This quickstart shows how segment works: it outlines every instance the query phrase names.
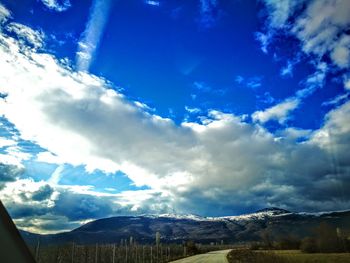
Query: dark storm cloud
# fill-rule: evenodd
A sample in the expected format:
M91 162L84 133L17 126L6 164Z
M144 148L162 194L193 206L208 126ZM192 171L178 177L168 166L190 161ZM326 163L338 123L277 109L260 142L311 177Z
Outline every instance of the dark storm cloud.
M54 191L54 189L48 185L47 185L39 187L39 190L35 191L31 196L32 200L37 201L41 201L50 198Z
M37 205L28 203L21 203L15 202L11 203L5 202L5 205L9 212L9 213L13 219L20 219L27 218L27 220L35 219L38 216L44 215L48 213L51 209L47 207L41 207Z
M70 220L80 220L85 219L105 217L111 215L114 205L110 199L102 197L97 197L89 195L83 194L78 194L67 191L63 191L60 195L58 199L57 199L53 208L53 213L55 214L62 215L66 217Z
M0 164L0 190L5 187L6 182L12 182L16 180L16 178L22 174L24 170L14 165L8 165L1 163Z

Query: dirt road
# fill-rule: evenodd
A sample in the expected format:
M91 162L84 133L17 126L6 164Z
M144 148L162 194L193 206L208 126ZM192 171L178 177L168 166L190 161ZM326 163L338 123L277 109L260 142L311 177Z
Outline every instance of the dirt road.
M218 251L215 251L204 254L197 255L182 259L175 261L171 262L174 263L228 263L227 259L226 257L230 250L222 250Z

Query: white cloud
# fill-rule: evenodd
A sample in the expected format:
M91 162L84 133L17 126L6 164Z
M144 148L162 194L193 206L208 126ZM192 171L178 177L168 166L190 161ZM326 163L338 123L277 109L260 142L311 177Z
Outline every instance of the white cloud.
M0 4L0 24L6 21L7 21L7 19L11 17L11 13L1 2Z
M321 62L316 65L316 72L312 74L307 78L306 83L309 86L321 86L325 83L324 82L328 68L327 64L325 62Z
M321 56L330 51L337 53L340 51L334 50L335 46L341 45L342 39L347 36L345 32L350 23L350 16L348 11L350 8L350 2L346 0L320 0L316 1L311 1L302 15L297 19L293 29L293 31L303 44L303 48L306 53L313 53ZM337 63L336 59L334 62Z
M28 205L36 205L38 209L43 208L48 208L53 206L54 202L58 195L58 192L50 192L47 197L43 200L37 200L32 198L34 194L35 194L44 187L47 186L47 183L43 181L37 182L31 179L19 179L12 182L7 183L5 188L0 191L0 195L2 199L7 201L12 199L12 202L25 204Z
M261 83L262 78L260 77L253 77L248 79L247 80L246 86L249 88L254 89L261 87L262 84Z
M240 75L237 75L235 78L235 82L238 84L240 84L252 89L256 89L262 86L262 81L263 77L262 76L244 77Z
M322 103L322 107L323 106L335 105L342 104L347 101L348 97L349 99L349 94L347 93L343 94L341 94L329 100Z
M314 93L317 89L324 87L326 75L328 71L328 67L326 63L325 62L321 62L316 65L316 71L312 74L307 77L303 84L306 87L296 92L296 97L302 99L307 97Z
M293 74L293 63L291 61L287 61L287 65L281 69L280 74L282 76L287 76L291 77Z
M23 179L17 178L12 178L11 173L18 174L17 167L8 167L2 165L3 169L0 178L0 198L9 211L17 226L25 230L42 234L53 233L72 229L97 218L120 215L126 215L152 213L161 213L173 211L169 206L168 197L166 194L151 190L127 191L116 194L96 192L92 186L64 185L59 185L55 182L35 181L30 178ZM3 176L3 172L7 173L5 179Z
M158 1L150 0L146 0L145 3L152 6L160 6L160 2Z
M186 106L185 105L185 109L188 113L192 114L196 114L201 112L202 111L198 108L193 108Z
M293 13L305 0L286 0L282 1L278 0L263 0L270 13L269 20L269 25L274 28L284 27L286 23L289 18Z
M61 175L64 169L64 167L65 166L61 165L59 166L58 166L52 174L48 181L47 182L51 185L58 185L59 182L61 178Z
M55 11L60 12L65 11L71 7L71 5L70 0L41 0L42 3L48 8Z
M302 51L309 56L310 60L313 60L316 70L314 74L308 77L305 83L307 87L297 93L296 97L303 97L308 96L320 87L322 87L329 68L331 72L339 71L350 68L350 37L349 33L350 19L350 1L346 0L313 0L309 1L301 0L289 0L285 1L267 0L263 0L268 14L268 19L266 25L266 32L260 32L256 33L256 38L260 42L262 51L267 53L267 48L273 41L276 34L293 35L300 41ZM281 70L281 75L290 74L289 64ZM344 89L348 89L349 84L344 80Z
M265 123L271 120L275 120L279 122L281 124L285 123L289 118L289 116L290 112L294 110L298 107L300 103L299 99L295 98L291 98L284 101L278 104L266 109L262 111L257 111L252 114L253 121L257 121L261 123Z
M21 48L14 39L2 36L0 55L7 62L2 65L2 71L6 77L1 79L1 92L8 94L6 101L2 100L0 105L2 113L12 122L16 125L22 137L34 141L55 155L41 154L39 158L51 158L51 162L58 159L58 163L69 163L75 165L86 165L87 169L91 171L97 168L109 172L114 172L119 169L124 169L132 176L139 179L141 184L147 183L151 184L152 180L148 181L144 177L154 178L154 173L151 168L156 163L161 163L157 175L167 176L166 167L172 160L176 161L176 153L170 158L160 152L165 151L174 151L174 146L167 142L174 141L183 143L190 142L191 138L186 138L185 134L190 132L185 130L177 130L174 124L171 120L147 113L141 108L127 101L118 93L109 88L107 83L103 80L87 74L71 72L69 68L61 65L52 56L42 53L23 54L17 51ZM90 125L90 122L101 121L99 125ZM147 149L147 154L143 156L141 149ZM106 145L102 155L100 145ZM137 159L142 161L137 165L133 162ZM131 170L137 172L139 176L131 174ZM98 148L92 141L99 142Z
M271 120L275 120L281 124L284 124L290 117L291 112L298 108L302 101L304 99L314 93L318 89L323 87L328 69L326 62L319 62L316 66L316 71L312 74L308 76L304 83L305 88L298 90L293 97L290 97L279 103L273 106L263 110L257 111L252 114L252 119L256 122L265 123Z
M25 42L26 43L23 44L32 46L35 48L39 48L43 46L45 34L42 32L34 30L27 26L19 23L14 22L10 22L6 27L6 31L7 30L16 34L19 39Z
M320 129L314 132L313 136L311 141L324 149L331 154L331 157L336 159L338 163L334 164L337 166L336 169L342 169L346 170L345 166L346 167L349 168L348 163L349 165L350 158L348 154L349 149L350 120L349 122L350 110L350 103L349 101L332 110L326 115L325 120L326 120L324 126ZM341 167L344 165L345 167Z
M154 189L170 191L184 191L193 185L202 185L202 175L207 173L206 188L212 183L218 184L217 176L227 174L222 180L229 179L241 164L229 161L217 146L220 141L214 141L210 138L221 138L221 143L232 140L237 141L242 135L255 138L257 130L242 123L240 118L228 114L212 111L202 124L188 123L178 127L170 120L146 112L141 108L127 101L118 93L112 90L106 82L91 75L73 72L70 68L61 65L52 56L42 53L21 54L15 40L4 36L0 41L12 44L10 49L1 44L0 55L6 62L2 67L7 77L0 79L2 91L8 94L6 101L1 102L0 107L6 118L14 124L24 139L28 139L49 150L52 154L40 154L38 158L76 165L85 165L88 170L99 169L108 172L120 170L126 173L137 186L146 185ZM228 146L228 157L241 149L240 143L232 148ZM259 131L255 145L259 145L259 138L270 137L267 132Z
M350 59L350 36L348 35L343 35L335 45L335 46L331 53L331 58L334 62L335 64L341 68L347 68L349 67Z
M350 90L350 78L347 76L345 76L344 79L344 87L346 90Z
M89 70L90 65L94 58L97 49L98 49L101 38L103 36L105 25L108 20L111 2L111 0L94 0L92 6L90 13L88 22L84 31L78 44L78 51L76 54L76 61L78 70L87 71Z
M297 10L299 10L302 5L306 0L286 0L282 1L278 0L262 0L268 12L266 23L267 28L266 32L256 32L255 35L256 40L260 43L261 50L265 53L268 53L268 48L272 41L274 36L275 36L276 32L282 29L289 29L289 23L288 21L292 14Z
M266 54L268 53L268 47L270 44L272 36L271 33L269 33L265 34L261 32L257 32L255 35L255 39L259 42L261 46L261 50Z
M347 31L350 24L350 15L348 11L350 8L350 2L347 0L314 0L310 1L298 0L279 1L273 0L263 0L269 13L268 33L265 34L261 33L261 36L267 35L271 36L267 40L262 39L262 44L270 42L276 28L282 28L290 33L294 34L301 42L303 51L308 54L313 54L321 59L325 54L329 56L334 64L341 68L349 68L349 59L350 37ZM301 4L306 4L306 8L294 16L293 15L304 5ZM294 20L293 22L287 22L292 15Z
M279 132L282 137L291 140L295 140L309 138L312 133L312 130L308 129L302 129L293 127L289 127Z
M23 161L28 160L33 156L29 153L23 152L21 148L21 147L18 146L18 141L15 140L17 136L12 136L10 137L0 137L0 148L3 148L0 153L0 164L12 165L23 168Z
M11 139L0 137L0 148L8 146L12 146L17 145L17 142Z

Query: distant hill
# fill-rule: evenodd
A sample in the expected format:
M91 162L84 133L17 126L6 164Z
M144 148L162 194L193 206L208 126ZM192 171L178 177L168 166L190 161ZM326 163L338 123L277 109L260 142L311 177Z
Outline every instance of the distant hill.
M319 223L326 222L335 227L339 227L345 231L350 231L350 211L314 213L295 213L285 210L277 208L267 208L251 214L237 216L217 217L203 217L191 215L181 215L171 214L155 215L133 216L121 216L95 220L69 232L46 235L33 234L25 231L21 231L22 235L28 244L35 244L39 237L42 244L57 244L71 242L83 244L106 243L120 243L120 239L129 239L130 236L139 243L149 243L154 242L156 232L159 231L163 242L172 242L180 243L186 240L192 240L203 243L217 242L234 243L259 240L263 231L269 231L272 237L276 239L281 236L289 235L293 235L297 237L304 237L311 234Z

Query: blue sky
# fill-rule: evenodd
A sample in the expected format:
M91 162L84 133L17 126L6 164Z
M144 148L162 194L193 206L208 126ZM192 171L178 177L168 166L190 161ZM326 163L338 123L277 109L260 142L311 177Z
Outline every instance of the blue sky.
M206 216L219 216L245 213L269 206L276 206L293 210L314 211L348 209L350 197L344 189L348 186L350 161L346 154L349 149L350 38L349 33L350 18L348 13L349 3L345 0L320 1L292 0L231 1L209 0L183 1L103 0L83 1L34 0L10 1L0 0L1 59L3 63L0 78L0 164L0 196L18 225L27 230L39 232L54 232L73 228L89 220L115 215L154 213L194 213Z

